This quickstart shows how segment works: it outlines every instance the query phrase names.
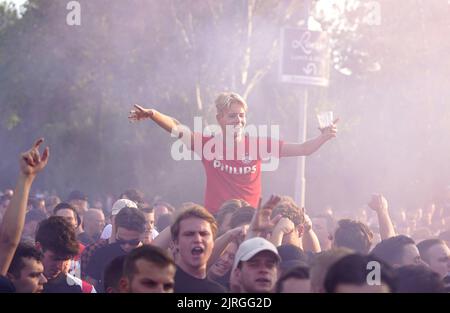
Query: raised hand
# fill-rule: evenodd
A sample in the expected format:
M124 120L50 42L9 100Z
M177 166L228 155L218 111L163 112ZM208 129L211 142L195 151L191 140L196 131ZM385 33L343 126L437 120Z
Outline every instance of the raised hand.
M230 230L229 231L231 236L231 240L236 242L238 245L243 241L245 240L246 236L248 231L249 225L242 225Z
M130 113L128 117L130 120L131 121L138 121L152 118L152 117L154 114L154 110L152 109L147 109L137 104L135 104L134 107L134 109L130 111Z
M276 205L280 202L281 198L278 196L274 196L272 195L268 201L261 207L261 198L257 208L252 220L250 227L251 231L266 231L271 230L274 226L275 221L271 219L272 212Z
M304 219L305 217L304 224L304 228L305 232L307 232L311 230L312 228L312 221L310 217L305 213L304 214Z
M285 217L281 217L278 222L274 227L274 232L276 232L278 230L282 232L284 234L288 234L295 230L295 226L294 224L289 218Z
M329 139L333 138L337 136L337 123L339 122L339 118L336 118L330 126L323 128L319 128L319 129L324 137L327 139Z
M386 199L383 195L379 194L373 194L371 199L369 203L368 204L369 207L376 212L389 209L388 208L388 203Z
M20 161L20 169L22 174L26 176L34 176L44 168L47 164L50 153L49 151L49 147L46 147L41 157L39 148L44 140L43 138L39 138L34 144L32 148L28 151L21 154Z
M396 234L392 221L389 215L388 203L385 197L381 194L373 194L368 204L369 207L376 212L380 231L380 236L382 240L395 236Z

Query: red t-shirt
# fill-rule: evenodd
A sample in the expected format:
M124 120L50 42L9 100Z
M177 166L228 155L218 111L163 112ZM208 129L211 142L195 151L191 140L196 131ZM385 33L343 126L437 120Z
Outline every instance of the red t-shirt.
M258 203L261 193L261 169L262 161L268 157L274 157L279 158L281 147L283 142L269 138L249 137L244 137L240 149L236 143L234 148L226 148L223 140L219 137L202 136L202 151L194 149L201 158L206 174L206 186L204 206L212 213L216 213L217 211L224 202L231 199L241 199L249 202L251 206L256 207ZM222 145L222 152L216 149L220 149L220 142ZM214 155L215 151L219 153ZM234 156L232 152L234 150Z

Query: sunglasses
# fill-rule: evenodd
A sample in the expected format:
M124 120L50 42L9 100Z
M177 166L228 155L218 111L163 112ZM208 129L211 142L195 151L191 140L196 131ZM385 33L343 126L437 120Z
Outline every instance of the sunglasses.
M136 246L140 244L141 242L141 240L139 239L126 240L118 238L116 239L116 243L121 244L119 245L123 245L127 244L131 246Z

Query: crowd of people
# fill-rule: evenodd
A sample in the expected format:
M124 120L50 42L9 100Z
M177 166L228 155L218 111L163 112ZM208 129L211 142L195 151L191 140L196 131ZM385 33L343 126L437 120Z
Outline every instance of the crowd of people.
M50 152L48 146L41 155L39 150L43 140L39 139L30 150L19 156L20 169L16 187L2 191L0 206L0 291L5 292L30 293L135 293L146 292L167 293L305 293L366 292L405 293L410 292L441 293L450 291L450 190L440 203L430 203L422 209L391 214L387 199L382 194L374 194L365 208L354 214L326 209L319 212L299 207L290 196L272 196L266 201L260 201L261 185L257 182L255 188L244 188L260 178L260 163L256 163L257 172L248 172L249 181L240 173L237 178L215 166L214 160L203 160L207 176L205 206L186 201L178 209L164 201L149 202L147 196L137 189L127 189L115 199L102 202L92 201L81 191L72 191L64 198L42 194L29 196L33 181L49 162ZM219 125L245 126L246 105L239 96L229 93L218 97L217 104ZM303 144L280 143L279 157L309 155L337 134L334 123L317 138ZM130 116L136 120L150 118L172 134L179 122L156 111L137 106ZM235 127L232 137L241 138L240 130ZM208 138L202 137L199 142L207 143ZM216 193L219 188L227 189Z

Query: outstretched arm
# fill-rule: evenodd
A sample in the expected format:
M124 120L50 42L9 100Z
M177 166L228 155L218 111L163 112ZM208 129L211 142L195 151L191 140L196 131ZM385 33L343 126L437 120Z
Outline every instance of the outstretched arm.
M193 139L192 132L187 127L183 125L177 120L156 110L143 108L142 106L135 104L134 109L130 111L130 114L128 118L132 121L139 121L149 119L153 120L155 123L175 137L181 138L188 147L192 147L193 143Z
M24 226L25 216L30 189L33 181L37 173L41 171L47 164L49 155L49 147L45 149L41 157L39 153L39 147L44 139L38 139L30 150L22 154L20 158L20 173L12 199L4 215L0 228L0 275L6 275L16 249L19 243L22 232Z
M337 127L336 125L340 119L336 119L331 126L321 129L321 135L313 139L307 141L303 143L284 143L281 148L280 157L304 156L308 156L316 151L325 143L332 138L336 137L337 133Z

